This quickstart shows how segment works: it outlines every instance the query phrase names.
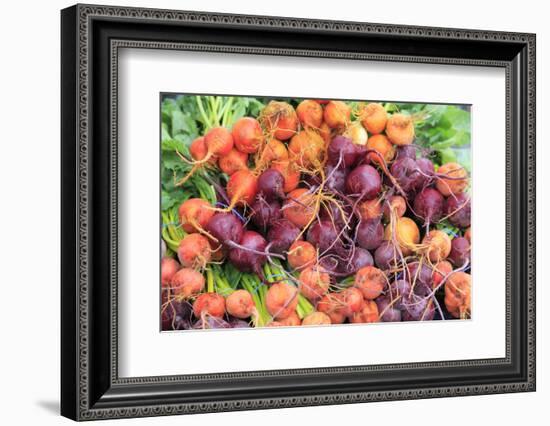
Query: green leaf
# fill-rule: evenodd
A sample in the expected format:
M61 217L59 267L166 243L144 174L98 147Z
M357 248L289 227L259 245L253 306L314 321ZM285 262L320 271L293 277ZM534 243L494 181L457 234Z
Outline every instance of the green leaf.
M457 160L456 155L454 150L450 148L446 148L439 151L439 152L441 159L441 164L444 164L450 162L456 162Z

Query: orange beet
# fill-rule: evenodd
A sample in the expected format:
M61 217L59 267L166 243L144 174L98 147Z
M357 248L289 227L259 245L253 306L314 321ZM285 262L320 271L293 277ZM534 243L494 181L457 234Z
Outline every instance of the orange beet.
M369 300L364 303L362 309L358 312L353 314L349 320L353 323L368 323L379 322L379 313L377 304L373 300Z
M319 103L313 100L304 100L296 107L296 112L301 124L305 127L309 127L317 129L320 127L323 120L323 109Z
M378 134L384 131L388 119L386 111L382 105L378 103L369 103L361 109L360 114L360 118L363 125L369 133L374 134Z
M226 299L226 309L229 314L237 318L244 319L252 316L256 310L256 306L250 293L245 290L239 289L229 295Z
M289 104L285 102L270 101L260 114L260 122L271 135L275 138L283 141L292 137L297 131L299 123L298 117L293 107Z
M248 168L248 155L236 149L232 149L228 154L218 159L218 165L221 171L225 173L230 176L237 171Z
M285 282L278 282L271 285L266 295L266 307L270 315L274 317L277 320L283 320L289 317L296 309L298 302L298 290L293 286Z
M170 287L171 281L176 272L182 267L174 258L166 257L161 259L161 284L162 288Z
M321 158L324 146L324 142L319 133L313 130L305 129L293 136L288 146L289 156L290 160L293 161L300 166L305 168L318 167L321 162Z
M233 137L230 131L225 128L221 127L216 127L209 130L204 139L208 152L208 154L222 156L226 155L230 152L234 145Z
M263 165L269 165L274 161L281 162L288 161L289 156L287 148L285 144L280 141L276 139L270 139L267 143L263 148L261 152L259 163Z
M173 275L171 283L171 288L172 292L176 298L188 298L202 291L205 285L205 279L201 273L191 268L182 268Z
M178 257L182 266L189 268L204 268L211 259L211 249L209 239L198 233L191 233L184 237L181 241L178 248Z
M317 310L326 314L330 317L332 324L340 324L344 322L346 318L343 312L343 306L341 302L335 293L328 293L321 298L317 304Z
M390 197L388 201L384 203L383 210L384 217L388 222L391 217L390 212L393 211L396 217L403 217L407 209L406 200L402 196L396 195Z
M389 140L394 144L400 146L412 144L415 134L414 124L412 118L408 115L397 113L390 116L386 125L386 134Z
M191 144L189 148L190 153L193 159L197 161L201 161L206 157L208 153L208 149L206 145L204 137L197 137ZM215 164L217 160L217 156L211 156L207 163Z
M309 314L302 320L302 326L323 325L329 325L331 324L331 320L329 316L325 313L316 311Z
M367 148L377 151L380 155L371 152L367 154L367 158L372 162L381 166L384 164L380 156L382 156L383 160L387 163L391 161L395 156L396 151L394 146L385 135L380 134L376 134L368 138L367 143Z
M362 293L364 298L370 300L377 298L383 291L387 281L386 277L383 271L373 266L367 266L358 270L355 276L354 282L354 286L358 288Z
M292 269L300 270L308 266L310 266L315 262L317 254L316 248L310 243L306 241L299 240L294 242L290 247L288 251L287 258L289 264Z
M423 238L422 243L423 247L422 251L429 259L432 263L436 263L447 258L451 251L451 240L449 236L444 232L440 230L432 230Z
M444 299L445 305L450 314L456 318L466 318L470 316L471 302L471 275L463 272L455 272L450 275L445 284L445 297Z
M414 251L415 251L420 239L420 232L418 227L414 221L407 217L396 218L395 229L392 229L392 223L388 224L385 229L384 238L385 240L392 241L396 240L404 256L408 256Z
M297 311L293 311L288 317L283 320L279 321L283 326L300 326L302 322L302 321L296 312Z
M341 101L331 101L325 106L324 113L324 121L332 128L344 128L350 123L351 109L347 104Z
M222 317L225 312L225 300L222 296L217 293L204 293L199 295L193 304L193 311L195 316L199 318L203 315L209 315L215 317Z
M299 277L300 287L300 291L302 295L311 301L314 301L319 299L327 292L330 285L330 275L322 270L319 266L309 266L302 270Z
M453 268L449 261L444 260L439 262L434 266L432 275L433 285L435 287L439 286L445 277L452 272Z
M227 184L227 192L232 204L240 205L251 204L253 202L257 192L257 178L249 169L244 169L236 172L231 175Z
M338 297L343 306L343 312L347 317L351 317L354 314L360 311L364 305L364 300L363 296L362 291L357 288L353 287L349 287L337 294L337 298Z
M192 198L183 202L180 206L178 210L181 225L183 230L188 233L198 232L206 227L207 224L214 214L214 212L207 201L199 198Z
M443 165L437 170L438 177L436 183L437 188L446 198L452 194L456 195L465 191L468 186L468 174L465 168L456 163L451 162Z
M235 123L232 130L232 134L235 146L239 151L247 154L251 154L256 152L260 146L263 140L263 134L259 121L251 117L243 117L238 120Z
M312 221L316 214L315 202L314 197L306 188L299 188L290 192L286 200L283 205L283 216L297 227L302 228L309 224Z

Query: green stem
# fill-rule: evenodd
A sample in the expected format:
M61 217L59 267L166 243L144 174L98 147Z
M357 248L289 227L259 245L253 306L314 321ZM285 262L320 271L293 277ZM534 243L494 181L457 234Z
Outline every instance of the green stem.
M196 96L197 103L201 117L204 123L206 128L205 131L207 131L213 127L214 127L211 122L204 109L201 98L200 96Z
M232 111L233 111L231 107L233 102L233 97L230 97L227 101L224 107L223 113L222 124L224 127L228 127L231 123L232 119Z
M208 269L206 270L207 280L207 291L208 293L212 293L215 291L214 288L214 278L212 270Z

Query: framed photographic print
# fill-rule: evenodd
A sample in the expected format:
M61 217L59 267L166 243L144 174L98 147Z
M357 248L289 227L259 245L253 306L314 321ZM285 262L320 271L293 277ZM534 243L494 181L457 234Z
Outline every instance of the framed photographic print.
M62 36L62 414L76 420L148 416L528 391L535 391L535 35L529 34L84 5L76 5L61 12Z

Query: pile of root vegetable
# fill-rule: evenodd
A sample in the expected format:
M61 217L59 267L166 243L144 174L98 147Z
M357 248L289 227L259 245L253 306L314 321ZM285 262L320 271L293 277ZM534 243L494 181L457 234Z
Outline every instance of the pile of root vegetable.
M161 274L161 310L162 330L279 326L302 326L355 323L464 319L470 317L470 183L468 170L457 162L435 163L429 146L417 144L415 132L422 115L388 108L388 104L311 100L289 102L269 100L258 109L257 115L240 117L227 126L232 106L213 102L215 120L210 121L200 106L205 133L186 145L174 145L175 156L163 158L175 164L170 189L183 200L163 214Z

